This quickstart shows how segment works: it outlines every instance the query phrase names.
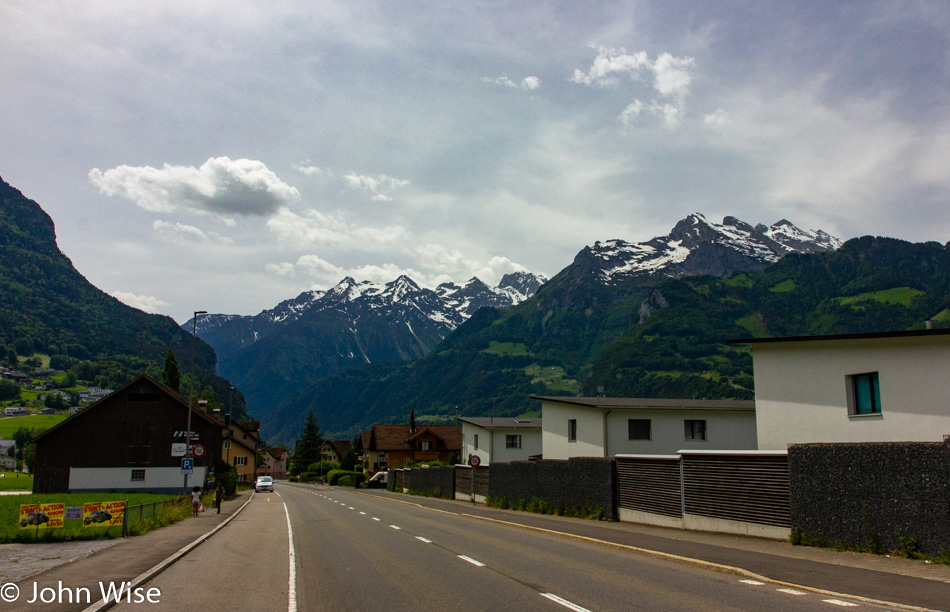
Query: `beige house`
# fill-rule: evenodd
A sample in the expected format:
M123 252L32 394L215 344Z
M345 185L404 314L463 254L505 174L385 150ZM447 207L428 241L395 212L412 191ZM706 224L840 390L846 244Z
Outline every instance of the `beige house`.
M540 418L478 417L459 418L461 427L463 444L461 462L468 463L473 454L479 456L479 465L525 460L542 455L542 422Z
M222 459L236 468L238 482L249 482L255 480L256 465L260 444L259 437L260 421L246 421L242 422L232 421L224 430L222 444Z
M757 410L756 420L759 449L782 450L795 443L836 442L939 441L950 435L950 330L920 330L875 333L733 340L731 344L750 344L752 348Z
M531 396L542 403L542 442L544 459L566 459L574 457L613 457L619 454L671 455L683 450L753 450L757 449L755 401L580 397L561 397Z

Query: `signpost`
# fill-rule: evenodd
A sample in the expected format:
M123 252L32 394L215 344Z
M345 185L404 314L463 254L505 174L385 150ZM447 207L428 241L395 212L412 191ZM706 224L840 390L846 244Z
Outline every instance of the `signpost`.
M194 458L186 458L182 460L181 467L181 471L183 475L189 475L193 473L194 465Z

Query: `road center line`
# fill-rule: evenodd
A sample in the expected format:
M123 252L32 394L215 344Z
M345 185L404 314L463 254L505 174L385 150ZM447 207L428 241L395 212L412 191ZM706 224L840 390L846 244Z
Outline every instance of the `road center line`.
M846 607L857 607L857 604L836 599L823 599L824 602L839 606Z
M458 557L478 567L483 567L486 565L485 564L478 561L467 556L463 555L458 555Z
M591 611L551 593L539 593L544 597L576 612L591 612Z
M757 586L761 586L765 584L765 583L760 581L748 579L743 579L738 582L740 582L746 584Z
M417 539L425 543L431 543L431 540L429 540L425 538L420 536L416 536L416 540Z
M380 521L380 519L376 517L373 517L373 520L376 521Z
M296 569L295 550L293 540L293 533L288 509L285 502L284 507L287 521L289 545L289 575L288 598L288 612L297 612L296 589Z
M389 526L394 529L396 530L400 530L401 528L395 525L391 524Z
M808 594L806 592L793 589L789 588L778 588L777 591L793 595L799 596Z

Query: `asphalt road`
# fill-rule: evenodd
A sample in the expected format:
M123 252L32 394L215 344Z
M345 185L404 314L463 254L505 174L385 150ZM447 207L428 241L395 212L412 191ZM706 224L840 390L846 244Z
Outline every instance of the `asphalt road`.
M882 609L871 606L739 579L735 576L642 555L634 552L473 519L365 495L351 489L299 487L279 484L275 494L258 494L242 514L218 534L146 585L161 590L161 603L144 606L151 610L173 609L252 610L256 612L295 610L367 611L514 610L528 611L733 610L834 610L839 607ZM291 565L289 532L292 527L295 562Z

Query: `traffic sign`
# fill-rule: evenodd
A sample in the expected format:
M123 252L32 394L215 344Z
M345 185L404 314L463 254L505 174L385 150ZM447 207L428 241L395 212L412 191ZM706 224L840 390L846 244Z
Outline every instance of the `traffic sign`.
M480 465L480 457L477 455L471 455L469 459L469 465L473 467L476 467Z
M199 458L204 457L206 453L206 447L201 444L195 444L192 449L192 453L194 457Z
M182 459L181 468L182 474L192 474L194 466L194 459L188 458Z
M186 443L173 443L172 446L171 457L183 457L186 455L187 445Z

